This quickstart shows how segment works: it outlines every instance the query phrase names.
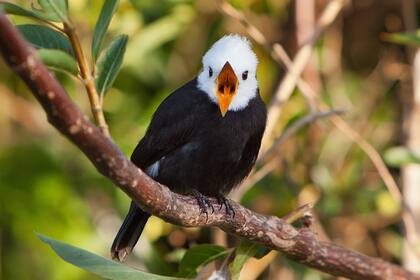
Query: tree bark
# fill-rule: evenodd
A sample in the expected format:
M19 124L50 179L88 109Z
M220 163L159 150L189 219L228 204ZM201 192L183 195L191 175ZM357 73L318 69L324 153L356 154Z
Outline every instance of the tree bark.
M212 200L215 211L207 216L202 215L194 198L174 193L164 186L154 181L132 163L126 157L110 139L100 132L75 105L55 78L37 58L34 51L10 22L4 14L0 13L0 52L7 63L24 81L45 110L49 122L78 147L89 159L99 172L111 180L142 208L172 223L185 226L216 226L231 234L250 240L258 242L272 249L281 251L288 257L301 263L328 273L334 275L357 279L420 279L419 275L412 274L400 267L376 258L369 257L346 249L335 244L319 241L314 233L307 227L297 229L278 217L262 215L251 211L232 201L232 205L236 214L234 217L226 214L224 209L220 210L216 200Z

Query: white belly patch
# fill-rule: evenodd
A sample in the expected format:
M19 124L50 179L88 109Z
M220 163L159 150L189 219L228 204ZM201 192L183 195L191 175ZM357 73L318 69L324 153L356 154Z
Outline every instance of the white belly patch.
M155 178L158 176L159 173L160 161L165 158L163 156L162 158L151 165L146 169L146 172L150 177Z

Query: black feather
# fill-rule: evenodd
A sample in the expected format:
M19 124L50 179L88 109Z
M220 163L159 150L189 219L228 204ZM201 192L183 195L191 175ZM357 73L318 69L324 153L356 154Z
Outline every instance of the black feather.
M133 202L131 202L130 208L128 213L125 218L123 223L120 228L113 242L111 249L111 253L112 259L122 261L127 256L131 253L139 238L146 224L150 214L144 211L140 208Z
M159 169L154 179L167 186L173 191L181 193L189 193L193 190L197 190L201 193L210 196L217 196L221 194L227 194L247 176L255 163L257 157L265 127L266 119L266 110L258 92L244 109L236 111L229 111L223 118L218 107L207 95L198 88L196 79L186 84L167 97L160 105L154 114L146 133L136 147L131 157L132 162L144 170L159 160ZM124 236L131 234L137 234L133 238L138 239L138 231L120 230L116 238L122 240L131 240L132 236ZM122 227L131 228L130 223L142 222L148 213L143 212L143 216L132 218L127 217ZM138 211L130 209L129 216ZM119 254L115 251L113 245L113 254ZM133 247L136 242L130 242Z

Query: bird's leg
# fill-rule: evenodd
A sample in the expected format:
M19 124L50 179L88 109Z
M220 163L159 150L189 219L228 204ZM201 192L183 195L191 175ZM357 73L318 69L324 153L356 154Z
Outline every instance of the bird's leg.
M191 192L192 196L194 196L197 201L199 207L201 211L202 214L203 212L206 216L206 221L208 218L208 208L210 208L212 212L213 213L214 213L214 209L212 204L209 198L202 194L198 191L193 189Z
M221 194L219 193L216 198L217 198L218 202L220 206L219 210L221 210L223 206L225 206L226 212L227 215L231 215L233 219L235 216L235 212L232 206L227 198Z

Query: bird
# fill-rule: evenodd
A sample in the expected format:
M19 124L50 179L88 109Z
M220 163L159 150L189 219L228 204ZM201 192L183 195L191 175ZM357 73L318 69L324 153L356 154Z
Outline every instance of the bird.
M130 159L136 166L145 171L147 175L175 192L194 196L202 213L207 214L211 207L210 197L216 198L221 207L225 206L226 213L234 216L233 208L225 197L234 188L248 175L256 162L265 128L267 115L265 105L260 96L256 73L258 60L250 42L247 38L237 34L230 34L224 36L214 43L202 58L202 69L197 76L173 92L163 100L154 113L144 136L135 147ZM123 261L133 250L151 214L145 211L133 201L111 247L111 255L114 260Z

